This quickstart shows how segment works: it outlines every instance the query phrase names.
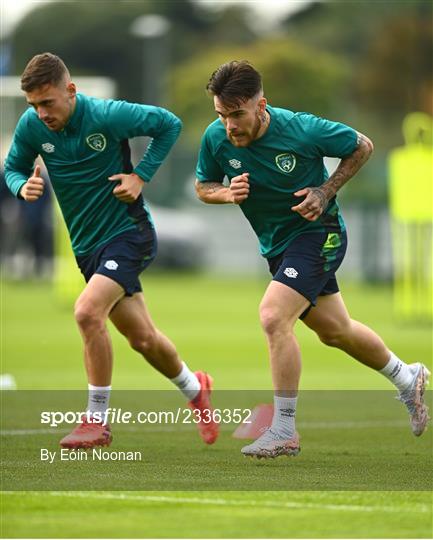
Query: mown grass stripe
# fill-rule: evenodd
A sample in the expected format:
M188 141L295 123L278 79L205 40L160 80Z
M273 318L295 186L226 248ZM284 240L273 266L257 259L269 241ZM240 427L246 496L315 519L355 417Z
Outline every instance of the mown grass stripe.
M365 505L317 503L285 502L273 501L253 500L226 499L218 497L213 498L191 497L184 497L145 495L133 495L129 493L80 492L62 492L55 491L51 492L29 492L35 495L61 497L106 499L124 501L137 501L153 503L182 504L195 504L199 505L230 506L266 508L321 510L352 512L420 513L431 513L431 509L426 505L419 505L407 507L398 507L378 505ZM24 492L2 492L2 495L22 495Z

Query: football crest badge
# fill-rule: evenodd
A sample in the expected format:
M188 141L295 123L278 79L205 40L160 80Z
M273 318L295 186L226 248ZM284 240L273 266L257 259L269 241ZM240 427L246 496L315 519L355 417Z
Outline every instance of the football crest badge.
M288 153L283 153L285 154L280 154L275 157L275 161L277 166L281 171L285 173L289 173L293 171L296 165L296 158L294 154Z
M86 141L88 145L91 149L96 151L101 152L106 148L106 143L107 145L106 139L104 135L100 133L90 134L86 139Z

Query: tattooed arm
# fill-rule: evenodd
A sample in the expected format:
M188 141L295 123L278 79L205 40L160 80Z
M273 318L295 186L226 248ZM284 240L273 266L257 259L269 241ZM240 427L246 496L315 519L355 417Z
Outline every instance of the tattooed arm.
M209 204L226 204L228 203L239 204L247 198L249 194L249 173L245 173L231 179L230 185L228 188L219 182L200 182L197 179L195 185L197 197L202 201Z
M334 197L337 192L349 179L353 177L369 158L373 151L373 144L369 138L362 134L358 133L357 147L353 153L346 158L342 159L335 171L323 185L319 187L307 188L297 191L294 195L300 197L305 196L304 200L296 206L292 207L292 210L297 212L304 218L310 221L316 221L326 209L329 201Z

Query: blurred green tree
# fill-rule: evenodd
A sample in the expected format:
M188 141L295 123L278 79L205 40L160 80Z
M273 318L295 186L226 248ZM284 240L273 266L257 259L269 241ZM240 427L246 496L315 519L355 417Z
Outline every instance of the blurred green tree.
M171 22L171 30L167 42L169 62L173 64L221 38L230 38L232 42L243 43L254 38L246 23L243 8L234 8L227 12L212 14L202 8L191 0L176 1L146 0L115 2L100 0L89 2L58 2L40 5L28 14L20 23L11 38L11 43L13 54L13 71L17 74L21 73L28 60L37 52L51 51L62 57L75 75L98 75L111 77L117 82L120 97L134 101L141 99L142 70L142 44L139 38L131 36L130 29L133 20L142 15L153 13L165 16Z
M432 71L433 61L433 33L432 20L415 17L398 16L384 22L380 33L371 40L363 58L355 78L359 101L363 107L371 108L381 114L389 116L391 114L400 116L407 113L418 110L432 114L433 102L433 75Z
M419 110L431 113L432 99L433 34L432 26L433 14L433 3L429 0L412 0L408 1L390 0L386 2L367 3L363 2L315 2L285 21L284 27L287 34L307 44L342 55L352 64L350 84L352 100L361 111L363 116L377 119L380 125L386 117L394 132L396 125L392 122L398 119L399 124L407 112ZM391 114L394 118L389 122Z

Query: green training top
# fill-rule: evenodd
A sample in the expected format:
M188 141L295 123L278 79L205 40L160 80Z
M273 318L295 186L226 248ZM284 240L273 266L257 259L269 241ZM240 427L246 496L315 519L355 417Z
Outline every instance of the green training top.
M305 112L295 113L288 110L266 106L271 118L269 127L265 134L246 147L236 147L228 140L223 123L218 119L208 126L202 139L196 172L197 179L202 182L208 181L223 182L225 175L229 180L243 173L249 173L250 192L248 198L239 205L259 238L261 255L268 258L278 255L301 233L312 232L330 232L344 230L344 225L335 197L330 201L325 213L316 221L310 222L290 209L302 201L303 197L295 197L293 193L303 188L322 185L328 176L323 160L324 156L344 158L353 152L357 145L357 134L355 130L341 123L330 121Z
M102 100L77 94L75 109L65 128L59 132L52 131L39 119L35 109L28 109L21 117L17 125L12 144L5 163L5 176L8 187L15 196L19 196L20 190L32 173L35 159L40 154L44 162L70 234L73 251L78 256L88 255L101 245L123 232L134 229L142 222L151 218L142 195L133 203L127 204L119 201L112 192L116 184L108 180L109 176L121 173L135 173L148 183L175 142L181 129L181 122L173 113L158 107L111 100ZM153 138L142 159L134 169L131 164L128 138L147 136Z

